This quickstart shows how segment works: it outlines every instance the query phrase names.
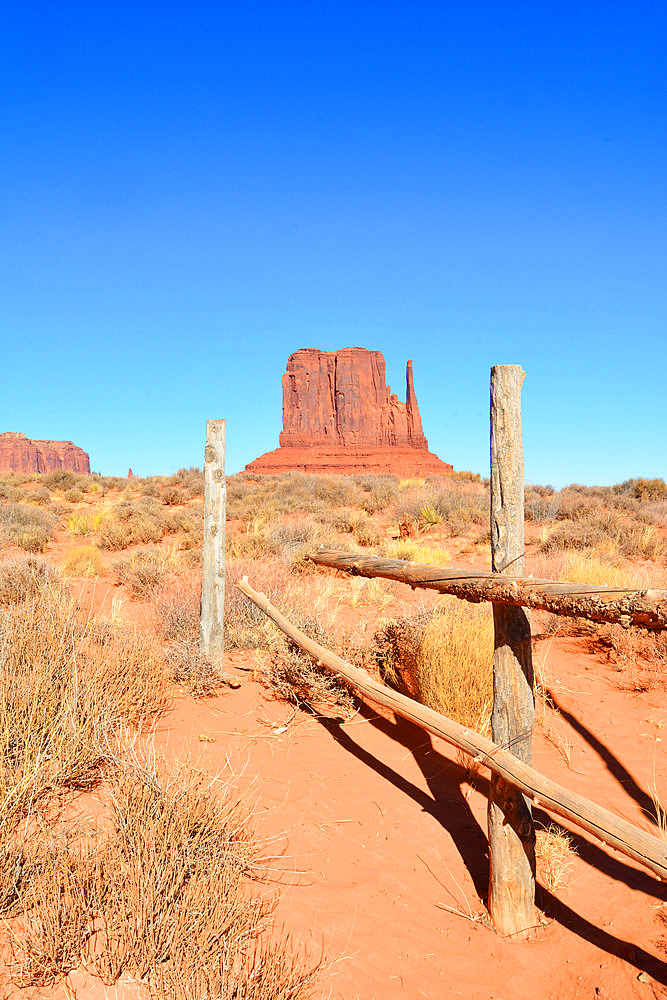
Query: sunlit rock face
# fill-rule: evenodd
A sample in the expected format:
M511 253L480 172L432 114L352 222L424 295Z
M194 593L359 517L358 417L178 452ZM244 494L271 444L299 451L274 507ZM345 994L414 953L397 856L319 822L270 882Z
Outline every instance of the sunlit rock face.
M64 469L83 474L90 473L90 462L88 454L71 442L65 441L31 440L21 433L8 432L0 434L0 472L43 473Z
M290 356L283 379L283 430L280 435L280 448L261 456L245 468L249 472L279 472L293 470L316 472L359 473L396 473L404 476L446 474L454 470L428 450L413 384L412 362L408 360L406 375L406 401L402 402L386 383L384 358L381 352L354 347L331 352L310 348L302 348Z

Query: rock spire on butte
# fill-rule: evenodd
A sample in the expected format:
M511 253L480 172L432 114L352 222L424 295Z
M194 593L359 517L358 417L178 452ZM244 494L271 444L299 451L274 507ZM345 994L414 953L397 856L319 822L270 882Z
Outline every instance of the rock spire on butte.
M384 357L381 352L354 347L331 352L310 348L302 348L290 356L283 379L283 428L278 449L261 456L246 467L246 473L275 473L294 470L310 472L361 473L393 473L406 476L448 474L454 469L428 450L413 384L412 361L407 362L405 404L386 385Z

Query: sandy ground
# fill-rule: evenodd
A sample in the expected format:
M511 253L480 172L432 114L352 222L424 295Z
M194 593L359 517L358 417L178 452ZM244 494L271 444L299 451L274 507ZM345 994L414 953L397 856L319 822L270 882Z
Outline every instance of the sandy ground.
M576 1000L667 997L667 885L587 835L572 831L576 853L569 856L560 887L549 891L539 870L541 921L528 941L503 940L485 922L488 863L485 837L487 773L471 778L455 750L412 725L364 704L351 720L313 716L275 700L254 677L263 652L228 653L225 667L243 681L240 688L200 702L179 694L160 723L154 742L170 763L187 760L223 783L235 785L251 804L266 860L263 890L276 900L276 917L297 946L328 961L321 996L353 1000L465 997L469 1000ZM667 698L661 686L641 693L626 691L615 666L589 650L583 638L537 638L533 654L556 710L538 703L532 762L542 772L649 831L652 788L667 802L667 768L661 743L667 730ZM73 585L84 605L90 600L98 614L116 613L143 626L150 625L150 609L117 587L110 576ZM144 995L134 982L108 989L79 972L52 990L33 988L11 994L23 997L133 998ZM336 608L362 627L374 628L378 609L352 608L336 593ZM453 564L480 563L453 545ZM406 590L407 609L414 610L419 599ZM550 818L537 808L537 824L548 825ZM57 543L53 558L63 555Z

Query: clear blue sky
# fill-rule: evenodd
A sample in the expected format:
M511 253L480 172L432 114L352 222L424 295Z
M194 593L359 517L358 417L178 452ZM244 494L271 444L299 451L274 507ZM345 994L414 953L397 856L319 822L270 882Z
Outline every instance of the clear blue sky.
M281 377L289 354L300 347L362 346L383 351L392 388L404 399L405 361L413 358L417 394L430 447L455 467L488 473L488 386L490 365L519 362L527 371L522 404L527 479L537 482L606 484L637 475L667 477L665 398L667 374L667 10L662 3L297 3L291 2L25 3L3 6L0 141L0 320L3 332L0 430L21 430L31 437L69 438L90 452L93 469L108 474L159 474L202 462L206 417L226 417L229 473L276 445L281 425Z

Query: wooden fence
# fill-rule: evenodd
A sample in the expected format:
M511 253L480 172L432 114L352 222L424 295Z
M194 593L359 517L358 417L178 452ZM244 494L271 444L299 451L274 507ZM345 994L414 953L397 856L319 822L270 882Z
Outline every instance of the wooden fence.
M533 579L524 575L524 490L521 436L520 391L525 374L518 366L495 366L491 371L491 573L484 573L333 552L313 553L310 558L317 564L368 577L383 577L451 594L468 601L492 601L494 613L494 698L491 740L379 683L304 635L245 580L237 586L292 640L321 665L341 675L362 693L467 753L490 770L489 817L489 912L495 928L502 934L522 935L535 924L535 837L530 801L572 822L643 865L667 882L667 844L537 772L531 765L531 744L534 710L531 634L527 608L538 608L573 617L660 630L667 628L667 590L632 591Z

